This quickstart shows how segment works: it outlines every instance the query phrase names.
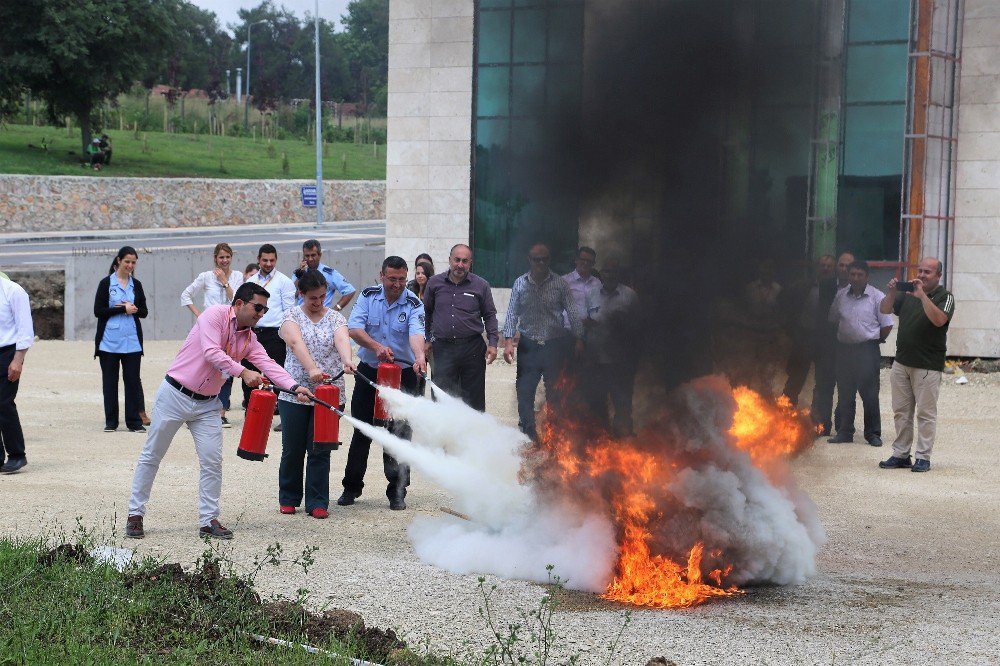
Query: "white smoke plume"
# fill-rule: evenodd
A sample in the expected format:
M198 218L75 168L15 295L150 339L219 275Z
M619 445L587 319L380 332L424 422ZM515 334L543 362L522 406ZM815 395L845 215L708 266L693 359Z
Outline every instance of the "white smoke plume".
M617 555L616 530L608 502L615 480L604 478L573 484L574 497L562 497L520 480L527 439L522 434L433 387L438 402L389 389L380 389L395 419L406 420L413 429L412 441L403 440L382 429L348 419L387 451L448 491L456 509L472 518L471 523L448 517L419 517L408 530L418 556L428 563L459 573L492 573L503 577L545 582L550 563L570 588L603 593L613 576ZM799 583L815 571L814 556L824 537L812 501L790 481L790 475L776 486L727 435L735 405L725 380L714 377L697 380L681 388L665 415L654 424L657 436L642 443L643 448L674 462L668 478L655 480L645 491L654 498L662 514L653 529L653 550L681 561L694 541L705 542L704 570L731 564L733 569L725 584Z

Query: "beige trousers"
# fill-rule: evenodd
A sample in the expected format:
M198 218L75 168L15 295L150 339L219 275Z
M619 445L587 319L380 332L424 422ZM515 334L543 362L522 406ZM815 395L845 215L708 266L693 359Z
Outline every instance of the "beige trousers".
M937 402L943 372L909 367L894 361L890 374L890 378L896 437L893 443L893 456L900 458L909 457L914 437L913 419L915 415L917 420L917 441L914 453L916 459L930 460L936 431Z

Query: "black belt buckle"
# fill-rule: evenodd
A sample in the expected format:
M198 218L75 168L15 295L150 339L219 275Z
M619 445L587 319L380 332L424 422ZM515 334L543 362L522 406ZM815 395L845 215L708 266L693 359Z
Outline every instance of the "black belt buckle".
M197 393L185 387L172 377L167 374L166 379L168 384L183 394L196 400L203 401L214 399L216 395L207 396Z

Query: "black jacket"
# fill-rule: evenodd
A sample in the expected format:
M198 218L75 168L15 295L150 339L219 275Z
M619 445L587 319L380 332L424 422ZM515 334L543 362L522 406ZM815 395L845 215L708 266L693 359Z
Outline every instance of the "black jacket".
M109 307L110 291L110 281L114 274L110 274L99 282L94 303L94 314L98 321L95 343L95 357L97 357L100 346L109 318L124 313L124 306ZM138 339L141 347L143 346L143 334L140 319L148 316L148 311L146 300L141 282L133 277L135 300L134 304L138 308L138 312L132 316L135 321Z

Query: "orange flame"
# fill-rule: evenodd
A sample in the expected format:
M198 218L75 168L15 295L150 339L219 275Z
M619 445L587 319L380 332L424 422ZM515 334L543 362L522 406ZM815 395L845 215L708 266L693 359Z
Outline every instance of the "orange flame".
M658 608L688 608L716 598L742 594L741 590L724 582L733 569L730 563L703 572L704 543L692 543L685 562L676 561L666 554L655 552L654 532L665 519L657 501L680 464L640 449L636 440L618 440L584 431L580 424L569 419L558 420L548 409L538 446L546 452L556 480L569 495L587 493L583 488L591 481L600 486L618 532L619 550L614 577L602 598L630 604ZM747 388L739 387L732 391L737 406L729 432L734 446L748 453L754 465L769 473L779 468L787 458L802 450L811 440L810 425L802 412L797 412L783 397L774 404ZM724 553L714 550L710 554L715 562L725 562ZM642 433L643 438L667 436L650 429Z

